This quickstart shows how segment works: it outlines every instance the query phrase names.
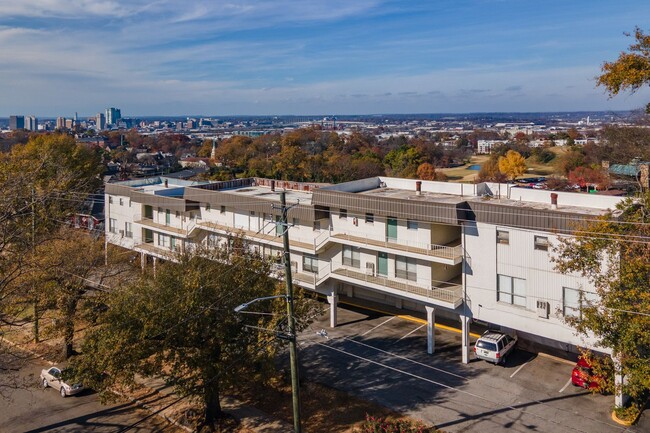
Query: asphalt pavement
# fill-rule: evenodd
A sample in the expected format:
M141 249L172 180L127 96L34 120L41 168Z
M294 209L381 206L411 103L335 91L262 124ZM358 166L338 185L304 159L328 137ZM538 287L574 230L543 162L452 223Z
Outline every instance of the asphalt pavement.
M632 427L621 426L611 419L612 396L593 394L571 385L569 378L574 364L569 361L516 350L501 367L474 358L467 366L461 363L460 333L436 328L436 351L432 356L426 353L426 325L399 317L355 308L338 307L338 327L329 329L327 312L300 336L301 376L308 380L323 383L376 402L384 406L432 424L448 432L544 432L600 433L615 432L649 432L647 415L643 415L640 423Z
M151 417L127 430L126 428L146 418L150 414L131 403L124 403L105 405L99 403L97 395L89 389L77 395L63 398L52 388L42 389L39 385L39 376L41 369L50 366L45 361L31 360L18 367L17 377L19 386L15 389L4 387L0 403L0 433L77 432L94 432L92 433L126 431L134 433L151 432L178 433L186 432L157 417Z

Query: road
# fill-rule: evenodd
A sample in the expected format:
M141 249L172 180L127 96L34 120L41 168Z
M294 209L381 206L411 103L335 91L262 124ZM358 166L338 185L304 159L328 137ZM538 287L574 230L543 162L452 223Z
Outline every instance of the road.
M612 396L594 395L570 384L571 363L518 350L509 357L505 366L497 366L473 359L468 365L461 364L460 333L436 329L436 353L430 356L426 352L426 326L402 318L368 311L338 307L339 327L328 329L328 317L323 316L300 336L301 374L308 380L317 381L374 401L384 406L430 423L448 432L469 432L494 433L506 430L517 432L552 432L591 433L648 432L648 418L645 414L637 426L627 428L611 421ZM321 335L320 329L325 329L327 337Z
M72 432L118 432L150 415L131 403L101 405L96 394L89 390L75 396L62 398L57 391L51 388L43 389L39 387L39 376L41 369L49 366L46 362L32 360L19 367L17 374L19 382L30 386L16 389L3 388L3 396L0 402L2 409L0 413L0 433ZM170 425L158 417L151 417L127 431L134 433L151 432L180 433L185 431Z

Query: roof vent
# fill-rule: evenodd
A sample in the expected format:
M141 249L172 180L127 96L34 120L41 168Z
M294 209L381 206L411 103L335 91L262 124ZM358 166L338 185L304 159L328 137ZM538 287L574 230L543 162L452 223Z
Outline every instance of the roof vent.
M558 207L558 194L556 193L551 193L551 209L556 210Z

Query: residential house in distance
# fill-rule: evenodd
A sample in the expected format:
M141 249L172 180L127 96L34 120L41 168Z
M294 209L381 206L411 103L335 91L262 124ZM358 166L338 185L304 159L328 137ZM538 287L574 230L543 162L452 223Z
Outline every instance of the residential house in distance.
M160 177L106 184L106 241L139 252L144 262L173 259L173 253L199 245L226 245L233 232L240 232L263 256L279 257L282 247L279 204L281 191L293 206L288 212L290 227L290 257L294 284L326 296L330 304L330 326L336 326L336 306L339 299L353 300L356 304L386 304L406 311L424 312L429 323L427 351L435 352L434 326L436 316L456 321L462 331L462 362L469 362L469 329L471 321L517 334L525 346L576 352L576 345L593 347L593 342L580 339L564 321L565 316L580 314L581 302L595 295L594 290L583 277L556 273L552 261L553 247L561 236L570 236L577 223L601 215L618 203L619 197L528 189L504 184L464 184L377 177L333 185L303 183L252 178L221 182L194 182Z

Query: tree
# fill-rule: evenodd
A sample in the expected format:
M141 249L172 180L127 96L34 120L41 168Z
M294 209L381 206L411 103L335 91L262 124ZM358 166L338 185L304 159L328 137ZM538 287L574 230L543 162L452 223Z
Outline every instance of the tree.
M506 180L505 174L500 171L499 167L498 158L499 158L496 154L492 154L486 162L482 164L478 174L478 180L482 182L488 181L495 182L502 182Z
M499 158L498 163L499 171L506 175L510 180L513 180L525 173L526 169L526 163L524 157L516 151L510 150L504 156Z
M563 273L576 273L585 277L596 289L598 300L583 295L581 314L566 319L582 335L596 337L598 346L611 350L613 359L626 379L613 391L624 393L634 398L641 396L650 386L650 244L647 240L650 236L650 192L639 198L628 198L617 206L617 210L579 227L574 236L563 240L557 250L556 269Z
M635 27L634 36L636 43L631 44L628 48L628 52L621 52L617 60L613 62L606 62L601 66L602 74L597 77L597 85L605 87L610 96L615 96L621 91L629 90L633 93L645 85L650 83L650 35L645 34L641 28ZM646 112L650 112L650 103L646 108ZM629 37L631 34L625 34Z
M608 174L600 167L593 168L581 166L571 171L567 176L569 183L578 185L582 188L586 188L591 185L595 185L600 190L607 190L611 184Z
M40 297L45 300L51 300L56 306L59 314L55 332L63 337L62 359L67 359L75 353L73 345L76 325L78 321L78 309L88 293L95 293L116 282L113 278L128 271L128 256L111 244L105 253L103 241L93 238L88 232L63 226L54 238L49 239L38 246L35 251L36 269L32 277L41 292ZM105 267L105 259L111 264Z
M273 367L273 357L281 341L274 336L277 330L286 332L286 304L283 298L256 303L250 310L271 313L264 315L234 313L235 307L254 299L283 293L282 286L269 275L270 264L250 249L241 238L235 238L228 245L212 250L201 250L176 257L177 262L166 262L159 267L155 277L146 275L134 283L106 295L107 312L100 318L98 327L89 332L83 346L83 353L75 359L75 370L82 372L84 382L104 394L113 384L133 385L135 375L160 376L180 394L199 401L203 409L203 424L211 428L222 415L219 397L231 385L264 380ZM307 322L301 319L310 315L313 304L302 298L300 292L296 291L294 301L299 328L303 329Z

